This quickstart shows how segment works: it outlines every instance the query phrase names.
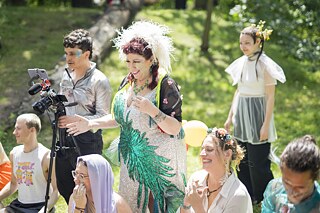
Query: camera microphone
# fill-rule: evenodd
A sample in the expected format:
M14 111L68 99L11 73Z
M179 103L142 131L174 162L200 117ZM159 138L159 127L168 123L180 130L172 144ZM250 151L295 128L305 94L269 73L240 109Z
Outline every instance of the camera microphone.
M34 95L41 91L42 89L42 85L39 83L34 84L31 88L30 86L30 89L28 91L28 92L30 95Z

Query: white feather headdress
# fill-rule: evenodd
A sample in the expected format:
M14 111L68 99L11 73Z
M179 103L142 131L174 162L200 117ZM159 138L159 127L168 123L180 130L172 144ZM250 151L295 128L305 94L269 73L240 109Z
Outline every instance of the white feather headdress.
M172 39L167 36L170 31L168 27L161 25L157 23L146 21L137 21L139 22L134 22L131 26L126 29L122 28L116 32L120 35L114 39L113 38L114 45L119 51L119 56L121 60L125 60L126 58L122 48L125 45L135 38L142 38L148 43L147 47L151 49L153 55L159 64L159 67L164 69L167 73L171 72L171 65L170 58L174 49L173 46Z

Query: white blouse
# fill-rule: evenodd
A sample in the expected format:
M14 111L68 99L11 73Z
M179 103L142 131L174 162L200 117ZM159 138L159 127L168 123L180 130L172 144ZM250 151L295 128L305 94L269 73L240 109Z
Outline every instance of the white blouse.
M236 177L233 172L227 179L219 193L214 200L210 206L208 206L208 198L205 196L203 203L204 209L209 213L235 213L233 212L242 213L251 213L253 212L251 200L250 196L246 188L240 180ZM187 185L191 185L193 181L199 180L199 185L207 186L206 180L208 173L204 170L196 172L191 176ZM195 213L192 207L189 212ZM177 213L181 211L178 209Z
M262 54L260 57L256 67L256 61L250 61L247 56L243 56L235 60L231 65L227 67L226 72L230 74L233 81L233 85L238 84L238 87L240 94L247 94L259 96L264 94L264 89L266 85L276 85L276 79L282 83L286 82L286 78L283 71L281 67L265 54ZM256 74L256 68L258 72L256 76Z

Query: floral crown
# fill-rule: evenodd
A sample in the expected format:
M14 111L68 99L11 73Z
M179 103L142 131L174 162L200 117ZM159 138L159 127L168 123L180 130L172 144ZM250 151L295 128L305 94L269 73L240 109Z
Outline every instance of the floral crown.
M256 36L260 38L263 38L265 41L270 39L270 35L272 34L273 30L271 29L266 29L268 28L263 29L264 27L265 21L260 20L258 25L252 24L251 26L256 28L259 30L256 32Z
M212 133L224 143L225 145L230 146L231 149L234 144L234 140L233 142L232 137L230 134L228 134L226 130L222 128L208 128L207 132L208 134Z

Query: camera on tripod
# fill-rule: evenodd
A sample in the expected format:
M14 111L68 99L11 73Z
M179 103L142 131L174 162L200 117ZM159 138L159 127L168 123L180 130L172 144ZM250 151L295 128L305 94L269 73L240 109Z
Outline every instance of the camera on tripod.
M61 105L63 106L63 102L67 102L66 96L57 94L51 87L51 84L48 78L48 77L47 73L45 69L34 68L32 69L28 69L28 73L31 79L33 85L32 85L28 91L29 95L34 95L40 92L40 100L32 104L33 109L37 112L41 114L43 113L51 107L57 107ZM33 81L40 78L41 79L41 83L34 83Z

